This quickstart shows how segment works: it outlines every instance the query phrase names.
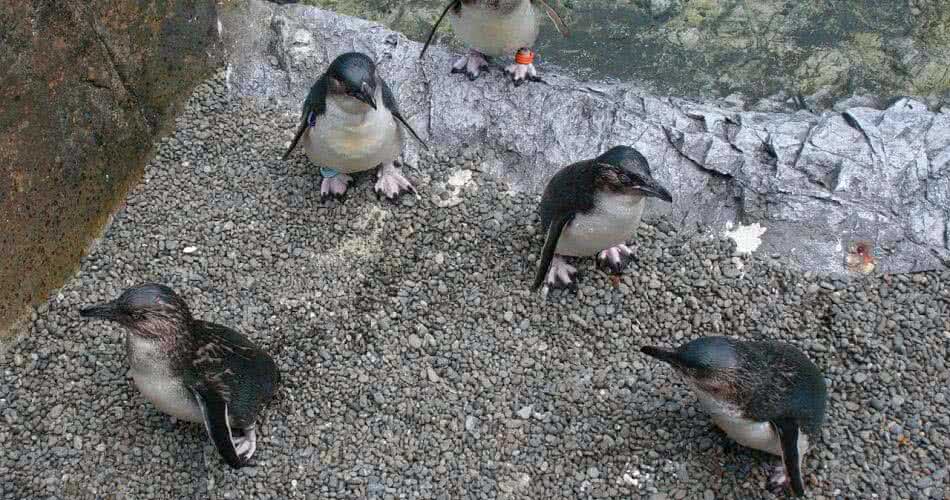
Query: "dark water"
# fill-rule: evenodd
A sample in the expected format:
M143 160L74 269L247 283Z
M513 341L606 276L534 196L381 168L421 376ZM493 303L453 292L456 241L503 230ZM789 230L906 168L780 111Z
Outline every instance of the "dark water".
M690 96L723 96L738 92L751 99L780 92L810 94L822 89L835 97L857 92L883 95L940 95L950 90L950 74L944 71L950 58L950 0L913 0L922 10L916 10L905 0L577 0L563 3L557 9L565 15L572 31L570 39L561 37L551 23L545 22L538 45L540 70L545 62L554 63L582 79L636 81L660 93ZM380 21L421 42L446 2L442 0L308 0L312 3L344 13ZM437 43L455 44L447 22L443 24Z

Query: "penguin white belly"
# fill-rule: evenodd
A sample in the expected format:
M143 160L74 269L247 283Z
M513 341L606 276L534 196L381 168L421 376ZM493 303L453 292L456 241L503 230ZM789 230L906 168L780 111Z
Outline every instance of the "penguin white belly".
M571 223L562 230L555 253L560 255L581 257L594 255L605 249L624 243L633 237L640 223L645 202L644 198L639 196L616 194L598 194L594 207L590 212L577 214Z
M203 415L193 395L179 380L153 373L140 374L133 371L133 376L136 386L145 398L150 401L161 411L182 420L199 423L203 423Z
M744 446L780 456L782 455L781 444L777 433L769 422L758 422L735 416L713 415L713 420L717 426L738 443Z
M449 19L455 33L470 47L490 56L512 55L522 47L533 47L539 33L539 20L535 9L529 0L523 0L509 13L500 12L498 8L492 8L479 4L473 6L463 5L460 14L456 15L450 11Z
M333 103L334 99L328 99L326 114L317 118L314 126L309 128L304 139L305 151L311 162L322 167L328 167L343 173L364 171L392 161L399 157L401 146L401 134L395 119L383 104L381 93L377 92L378 109L374 110L367 106L368 112L360 114L352 114Z
M167 354L162 352L157 342L131 335L126 339L129 344L129 358L134 383L143 396L163 412L182 420L199 423L203 422L203 415L193 395L180 378L173 376L168 368L169 363Z
M732 404L717 399L694 384L692 385L703 407L711 416L715 424L734 440L741 445L779 456L783 456L780 437L770 422L758 422L743 417L739 408ZM799 452L799 457L803 457L809 447L809 441L806 433L800 432L797 445Z

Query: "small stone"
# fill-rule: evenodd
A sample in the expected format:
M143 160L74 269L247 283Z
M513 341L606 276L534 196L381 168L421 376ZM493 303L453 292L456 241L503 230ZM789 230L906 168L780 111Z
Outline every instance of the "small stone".
M434 369L431 366L426 368L427 375L430 382L437 383L441 381L441 379Z
M522 408L516 412L519 418L524 419L529 419L533 411L533 405L529 405Z
M423 343L421 338L415 334L410 334L408 338L408 345L414 349L418 349L422 347Z
M198 248L195 246L188 246L183 249L183 253L188 254L190 254L196 252Z
M468 415L465 420L465 429L470 432L473 433L477 432L479 422L478 418L472 415Z

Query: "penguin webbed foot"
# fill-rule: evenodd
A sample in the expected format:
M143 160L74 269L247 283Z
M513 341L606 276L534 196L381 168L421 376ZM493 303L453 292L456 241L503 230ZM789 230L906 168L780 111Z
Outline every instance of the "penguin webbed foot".
M391 201L395 201L403 194L410 192L414 194L418 197L418 193L409 181L396 166L393 162L380 165L377 175L377 181L374 187L374 190L378 197L382 196Z
M349 182L352 182L353 178L346 174L338 173L330 177L324 177L321 183L321 199L325 200L326 198L341 200L344 196L347 190Z
M577 269L573 266L567 263L566 259L556 254L552 259L551 264L545 279L545 284L550 289L576 288L577 284L574 278L577 273Z
M621 274L632 259L633 251L625 244L620 244L613 247L607 248L599 253L597 259L600 264L608 269L615 274Z
M489 63L486 57L478 51L470 50L468 54L460 57L452 66L451 74L462 73L466 74L471 81L476 80L483 71L489 71Z
M768 480L768 490L776 496L781 496L786 492L791 492L791 479L788 474L786 469L783 464L776 464L773 468Z
M520 64L516 63L507 66L505 69L505 73L510 76L513 82L516 87L520 86L527 81L540 82L543 80L537 75L537 72L533 64Z
M526 81L530 81L541 82L542 80L538 77L537 72L533 64L534 56L534 51L526 47L519 49L515 56L515 62L505 68L505 73L510 76L516 87L520 86Z
M249 462L256 450L256 431L254 427L243 429L245 435L232 437L234 444L235 451L241 460L246 465L254 465Z

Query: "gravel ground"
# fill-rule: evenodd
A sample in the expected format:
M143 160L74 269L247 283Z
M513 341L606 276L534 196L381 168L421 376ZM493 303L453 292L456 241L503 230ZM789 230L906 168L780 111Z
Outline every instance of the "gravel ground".
M229 101L221 77L200 86L138 185L74 278L35 311L31 331L0 355L0 490L2 498L627 498L763 498L770 456L731 445L712 425L684 384L667 368L639 354L641 344L668 345L709 334L778 339L797 344L826 371L832 400L819 447L808 455L806 484L815 498L949 498L950 425L948 357L950 334L950 271L840 281L796 272L779 256L734 256L731 242L700 236L685 238L663 219L641 228L635 246L637 257L617 287L585 259L580 290L540 296L527 291L542 242L535 210L539 196L514 192L477 171L481 152L475 148L424 155L410 173L422 197L395 205L374 199L370 175L360 178L343 204L319 202L319 175L299 151L288 163L278 159L293 132L297 110L264 103ZM258 466L233 472L223 463L199 426L173 421L144 400L130 384L120 327L79 320L79 306L111 299L127 286L147 280L164 281L184 295L198 317L236 327L275 355L286 384L259 428Z

